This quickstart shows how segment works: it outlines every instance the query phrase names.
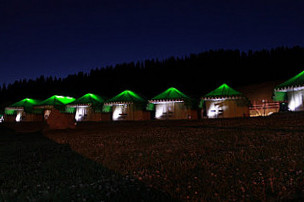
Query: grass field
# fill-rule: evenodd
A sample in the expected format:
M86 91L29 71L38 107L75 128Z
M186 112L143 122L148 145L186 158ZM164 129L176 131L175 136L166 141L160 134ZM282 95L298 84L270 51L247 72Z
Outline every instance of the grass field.
M166 121L87 123L78 124L76 129L55 131L31 132L43 128L39 126L9 125L18 132L2 128L0 154L1 163L0 174L1 198L8 201L21 200L53 200L58 199L80 201L113 201L118 200L140 201L173 201L177 200L186 201L218 201L227 200L231 201L250 200L274 201L281 200L304 200L304 113L290 113L257 118L205 120L197 121Z

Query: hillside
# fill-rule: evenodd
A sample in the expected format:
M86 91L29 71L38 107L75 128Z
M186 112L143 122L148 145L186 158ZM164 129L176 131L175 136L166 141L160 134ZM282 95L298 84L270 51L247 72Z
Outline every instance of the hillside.
M79 97L88 92L98 94L109 98L126 89L132 90L149 99L153 97L169 87L174 86L186 94L196 99L225 82L233 87L237 87L266 81L285 80L303 70L304 62L304 48L296 46L291 48L284 47L280 47L268 50L263 50L243 52L236 50L211 50L197 54L193 54L180 58L171 57L161 61L154 59L129 63L119 64L112 66L102 67L94 69L87 73L80 72L65 78L60 78L46 77L42 76L34 80L22 80L14 82L13 84L3 85L0 90L0 109L12 103L27 97L38 99L44 99L55 94Z
M74 130L41 130L45 126L33 123L5 124L19 132L8 131L8 135L0 134L0 158L4 160L5 165L0 167L3 174L0 178L4 183L0 183L0 188L4 201L42 200L53 201L61 200L88 201L118 201L122 199L126 201L166 201L170 200L195 201L302 201L304 196L303 171L303 130L304 115L302 111L297 113L280 113L267 117L228 119L206 119L198 121L164 121L80 123ZM32 132L36 130L41 132Z

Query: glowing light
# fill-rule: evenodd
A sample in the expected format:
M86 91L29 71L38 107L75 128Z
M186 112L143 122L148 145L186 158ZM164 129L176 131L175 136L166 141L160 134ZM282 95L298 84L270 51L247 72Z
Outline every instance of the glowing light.
M217 118L223 114L224 110L228 109L227 108L227 106L222 106L224 105L215 102L211 102L209 107L207 113L208 118Z
M173 116L174 110L174 102L164 102L161 104L157 104L155 108L155 117L156 119L169 118L167 117Z
M164 104L177 103L181 103L185 101L179 100L176 101L153 101L153 104Z
M208 99L217 99L218 97L222 98L229 98L241 96L243 95L239 92L235 90L226 84L225 83L223 84L214 90L210 92L204 96L205 100Z
M302 91L293 91L295 92L290 92L288 95L289 99L288 106L291 111L296 111L301 110L302 107L303 109L303 100L304 92Z
M155 118L158 119L160 118L165 110L165 105L159 105L161 104L157 105L156 105L155 109L156 107L155 112Z
M47 120L51 113L51 110L45 110L44 115L44 119Z
M65 105L70 103L76 100L75 98L63 96L61 96L55 95L45 100L38 104L41 106L49 105L52 106L61 105Z
M156 104L161 103L165 103L175 101L173 102L178 102L189 101L192 99L177 89L173 87L171 87L158 95L152 98L149 102L152 103Z
M80 106L82 107L77 107L76 110L75 119L77 122L85 120L86 116L87 116L88 106Z
M114 121L121 120L125 118L127 114L126 112L127 112L128 105L126 104L118 104L120 105L116 105L112 108L114 108L112 117Z
M112 98L106 101L108 102L104 103L107 105L112 105L112 103L123 103L121 104L128 103L145 103L145 100L137 94L129 90L126 90L124 91Z
M0 122L1 124L4 120L4 116L2 115L0 115Z
M104 99L100 96L90 93L88 93L86 94L72 102L73 103L69 103L70 106L85 105L101 105L104 101Z
M23 111L17 111L16 120L15 118L16 122L20 122L22 119L22 115Z
M304 87L303 88L304 78L304 71L301 72L288 80L281 84L275 87L276 90L279 91L283 92L297 90L302 90Z

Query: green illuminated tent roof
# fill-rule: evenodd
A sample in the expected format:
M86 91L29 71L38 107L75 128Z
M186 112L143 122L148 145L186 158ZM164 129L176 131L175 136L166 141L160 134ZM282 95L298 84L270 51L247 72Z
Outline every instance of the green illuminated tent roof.
M41 101L33 99L27 98L24 99L11 105L10 107L22 108L23 106L23 108L32 107L35 105L38 105Z
M76 100L75 99L75 98L65 96L61 96L55 95L43 101L38 104L40 106L45 106L47 105L52 106L56 106L65 105L70 103Z
M290 87L296 87L303 86L304 84L304 71L302 71L302 72L293 77L281 84L275 87L276 90L283 90Z
M137 94L129 90L126 90L124 91L112 98L108 100L107 100L105 104L110 105L110 104L121 103L144 103L145 101L145 99L144 99Z
M228 86L228 85L224 83L225 84L223 84L214 90L204 96L202 99L214 99L225 98L229 98L244 97L241 93Z
M104 99L100 96L93 94L89 93L77 99L68 105L89 105L87 104L96 105L102 105L100 104L104 103Z
M30 113L34 112L33 107L34 106L38 105L41 102L38 100L27 98L24 99L13 104L8 107L5 108L5 114L14 114L16 111L17 110L21 109L25 111Z
M33 110L33 106L35 106L39 104L41 102L38 100L27 98L26 98L13 104L8 107L5 108L6 114L11 114L15 113L16 110L21 109L22 109L27 112L32 112Z
M159 100L166 101L189 101L191 98L186 95L177 89L172 87L170 88L158 95L154 97L149 101L152 103L154 102L152 101L161 101Z

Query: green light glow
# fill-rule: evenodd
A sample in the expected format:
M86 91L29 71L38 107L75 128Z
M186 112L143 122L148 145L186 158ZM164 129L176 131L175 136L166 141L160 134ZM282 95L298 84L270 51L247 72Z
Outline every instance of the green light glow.
M285 88L287 87L300 86L304 85L304 71L302 71L302 72L293 77L279 85L274 88L276 89Z
M208 98L225 97L242 96L242 95L243 94L233 89L226 84L225 83L223 84L214 90L204 96L204 98Z
M151 99L154 100L182 100L184 101L192 99L177 89L173 87L172 87L170 88L156 96Z
M106 105L104 105L102 109L102 112L107 113L111 112L112 110L112 106Z
M16 113L16 109L17 110L23 109L25 112L30 113L34 113L33 106L34 106L38 105L41 101L33 99L27 98L24 99L15 103L11 105L6 109L5 110L5 114L11 115Z
M100 105L104 103L104 99L100 96L93 94L89 93L75 100L74 102L70 103L70 105L85 105L89 104L94 105Z
M12 109L5 109L5 114L8 115L12 115L16 114L17 111Z
M11 105L11 107L31 107L35 105L38 105L41 101L33 99L27 98L24 99Z
M71 113L71 114L76 112L76 108L74 107L66 107L65 113L66 112L67 113Z
M155 109L155 104L151 103L148 103L146 109L146 110L150 111L154 111Z
M76 99L71 97L63 96L54 95L47 99L43 101L38 104L40 106L47 106L45 105L56 106L65 105L70 103L76 100Z
M278 102L283 101L287 100L287 93L285 92L281 92L275 91L274 93L273 100L276 101L280 101Z
M106 101L106 103L111 103L115 102L124 103L144 103L145 101L144 99L137 94L129 90L126 90L124 91L112 98Z

